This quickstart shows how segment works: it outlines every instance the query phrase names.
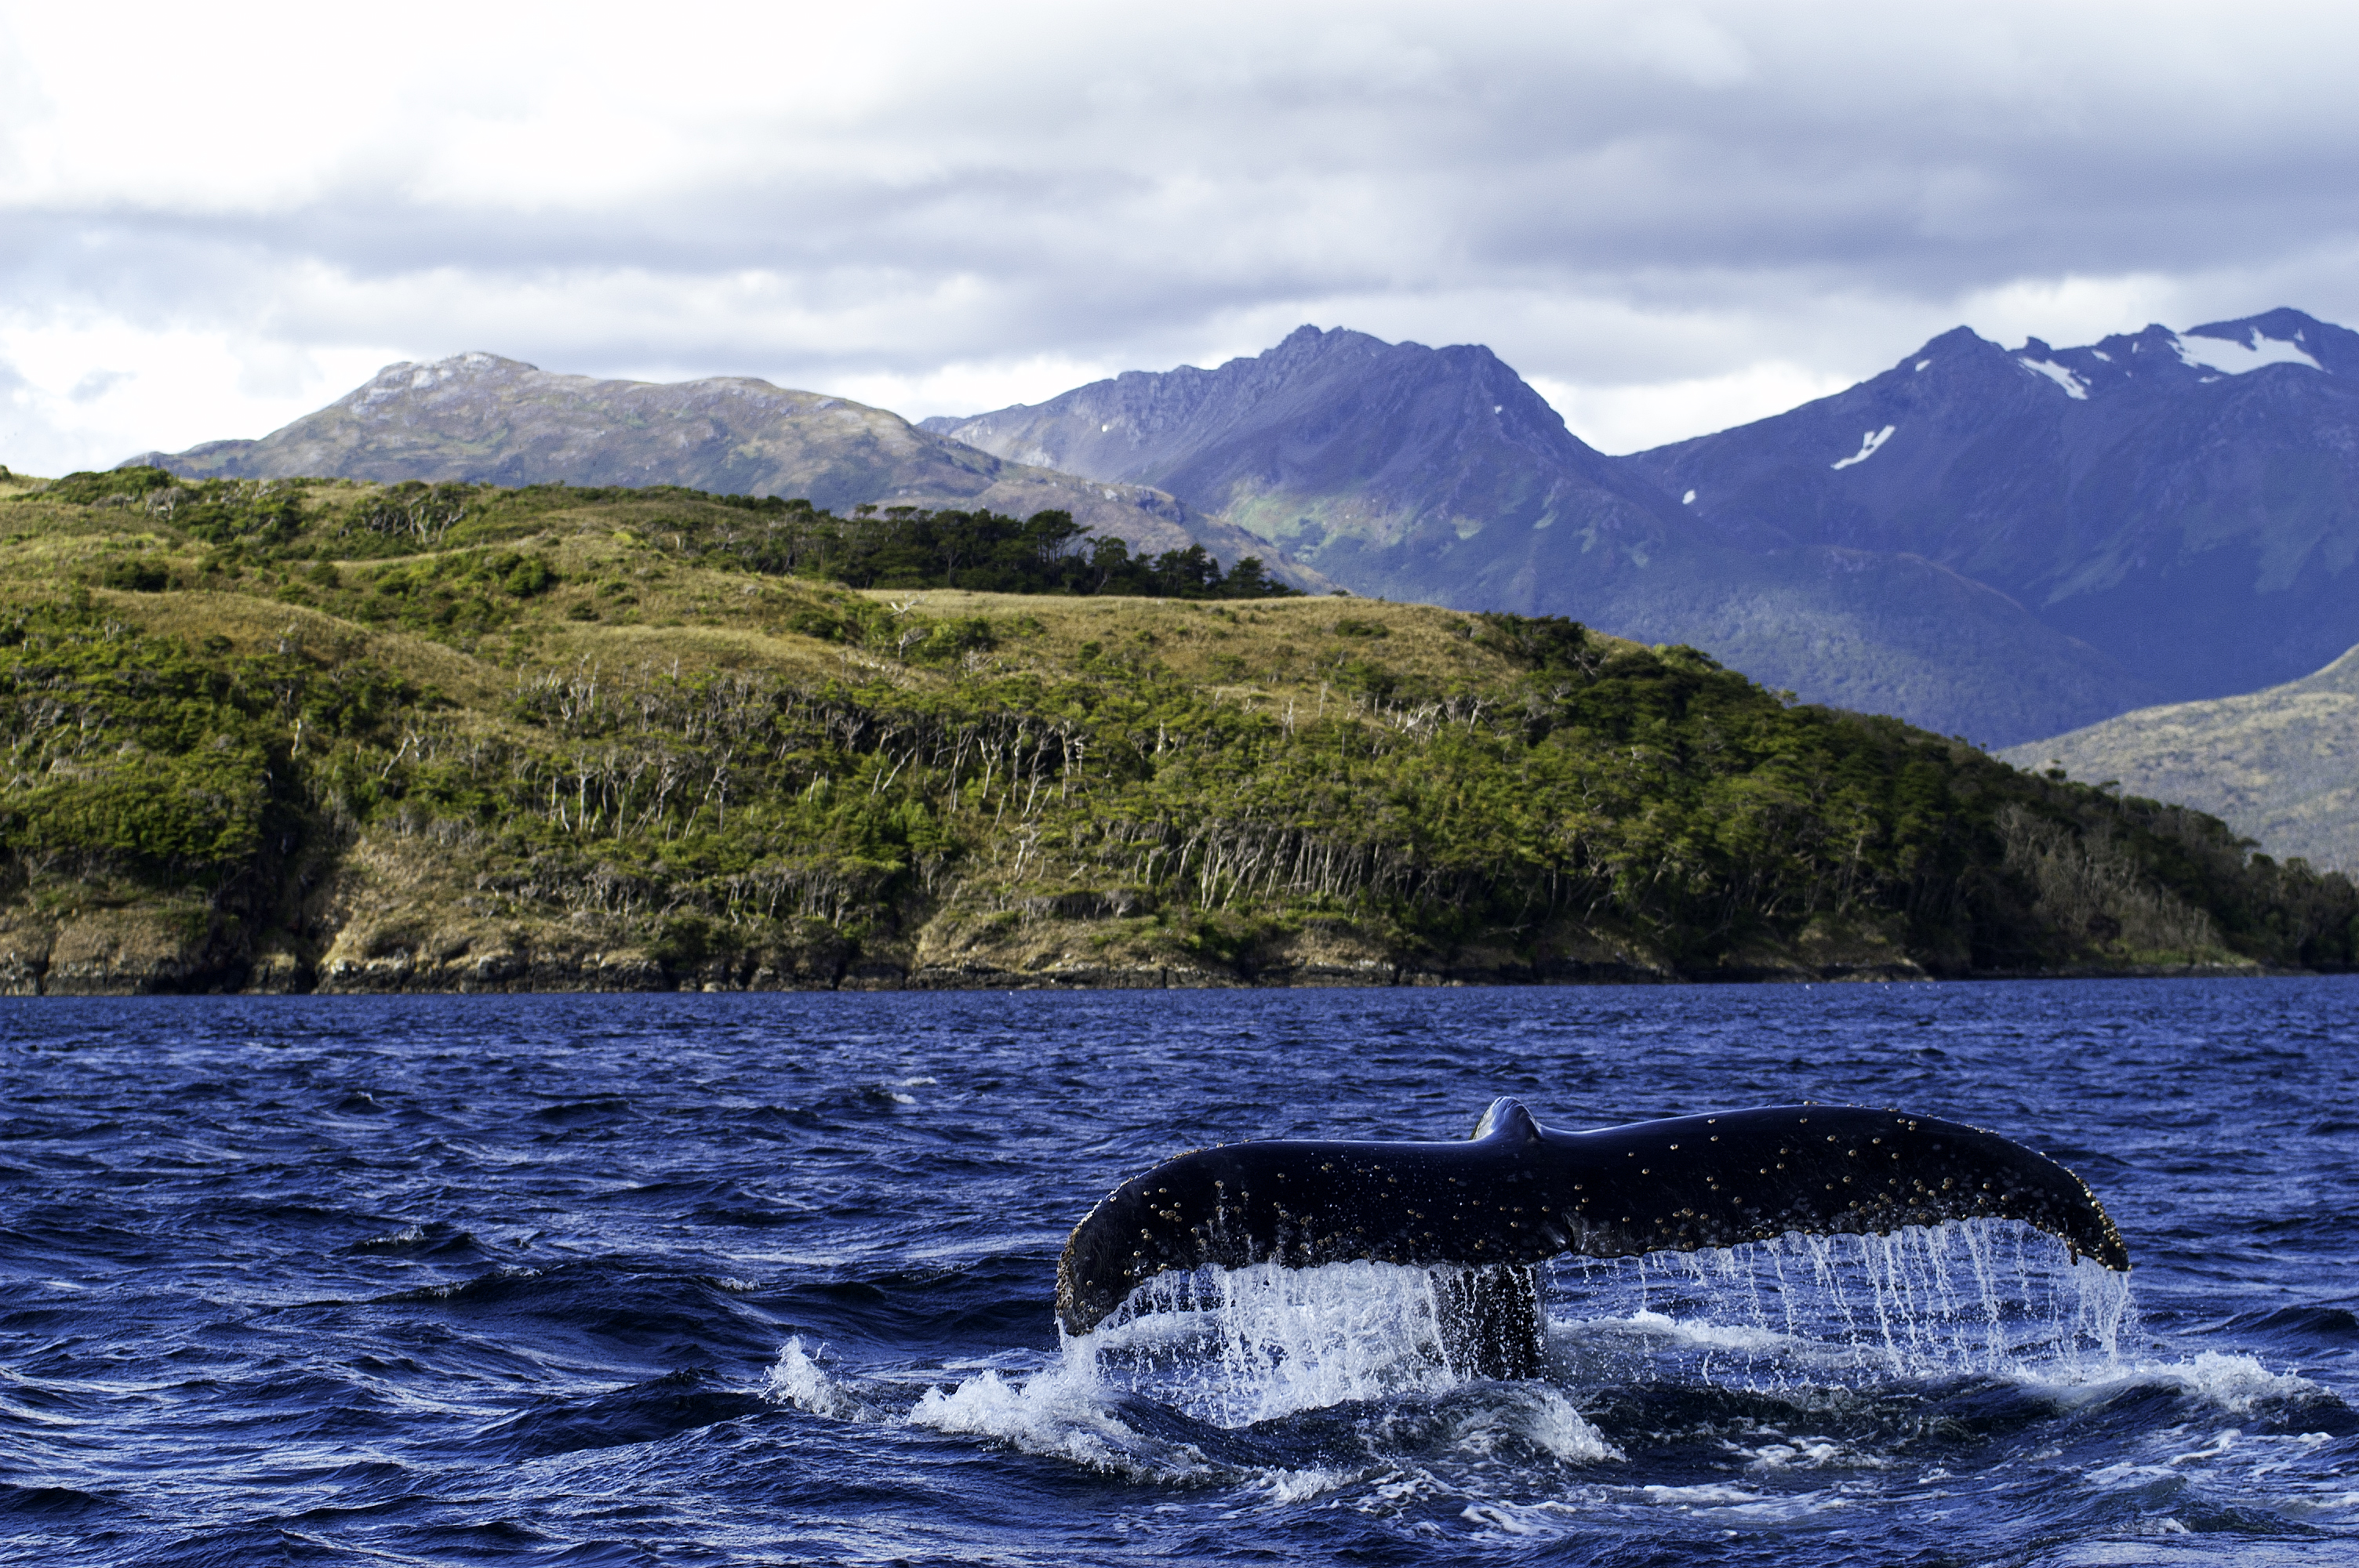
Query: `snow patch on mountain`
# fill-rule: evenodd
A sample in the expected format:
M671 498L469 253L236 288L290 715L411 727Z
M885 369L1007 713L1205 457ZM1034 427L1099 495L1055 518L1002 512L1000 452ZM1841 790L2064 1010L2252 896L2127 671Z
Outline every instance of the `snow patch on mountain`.
M1851 456L1838 460L1830 465L1832 469L1840 470L1864 461L1877 451L1893 434L1896 427L1888 425L1880 429L1863 433L1861 450Z
M2324 368L2299 342L2268 338L2257 327L2251 330L2249 343L2205 336L2173 335L2172 343L2182 361L2189 365L2239 374L2275 363L2295 363L2320 370Z
M2087 400L2089 388L2072 370L2052 361L2027 357L2017 358L2017 363L2053 381L2071 397L2076 400Z

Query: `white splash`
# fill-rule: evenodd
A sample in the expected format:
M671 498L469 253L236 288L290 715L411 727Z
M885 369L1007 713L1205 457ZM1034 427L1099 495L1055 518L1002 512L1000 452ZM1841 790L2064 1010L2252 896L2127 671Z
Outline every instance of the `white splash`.
M1488 1458L1509 1455L1518 1447L1530 1447L1562 1464L1620 1462L1626 1456L1589 1422L1561 1391L1543 1384L1498 1385L1494 1393L1453 1422L1446 1451L1469 1457Z
M2182 1395L2212 1406L2231 1416L2249 1416L2259 1403L2293 1401L2324 1393L2323 1387L2302 1377L2273 1373L2251 1356L2204 1351L2189 1359L2171 1362L2141 1360L2124 1365L2117 1378L2086 1382L2080 1390L2085 1398L2103 1399L2133 1385L2166 1384L2177 1388Z
M1696 499L1697 490L1690 489L1684 492L1681 504L1686 505L1692 505Z
M1356 1261L1308 1271L1269 1266L1163 1276L1138 1290L1125 1308L1090 1335L1065 1339L1058 1360L1027 1375L993 1368L923 1393L907 1416L910 1424L981 1436L1108 1473L1162 1481L1226 1480L1249 1486L1274 1502L1296 1501L1352 1482L1367 1472L1246 1465L1207 1448L1207 1427L1230 1430L1350 1401L1364 1401L1428 1433L1438 1451L1477 1462L1522 1451L1570 1464L1618 1461L1622 1456L1560 1390L1541 1383L1467 1384L1442 1359L1432 1278L1421 1270ZM1201 1424L1176 1433L1148 1413L1158 1408ZM801 1389L800 1368L773 1378Z
M994 1368L965 1379L951 1389L929 1388L908 1415L908 1423L947 1433L985 1436L1036 1454L1060 1458L1104 1473L1167 1482L1209 1477L1215 1469L1202 1451L1191 1444L1158 1441L1123 1420L1110 1405L1108 1391L1084 1362L1069 1355L1052 1367L1020 1379L1009 1379Z
M1831 468L1840 470L1864 461L1877 451L1893 434L1896 427L1888 425L1879 430L1864 433L1860 450L1855 454L1833 462Z
M764 1380L763 1393L775 1401L832 1419L851 1422L880 1420L878 1412L823 1370L805 1350L799 1336L789 1338Z
M1460 1382L1444 1361L1433 1278L1426 1270L1361 1260L1306 1271L1265 1264L1234 1271L1214 1269L1158 1276L1136 1291L1121 1313L1071 1346L1093 1358L1098 1376L1213 1424L1234 1427L1344 1401L1445 1392Z
M2239 375L2269 364L2294 363L2322 371L2319 362L2297 342L2266 338L2258 328L2253 328L2248 343L2209 337L2173 335L2172 342L2183 363Z

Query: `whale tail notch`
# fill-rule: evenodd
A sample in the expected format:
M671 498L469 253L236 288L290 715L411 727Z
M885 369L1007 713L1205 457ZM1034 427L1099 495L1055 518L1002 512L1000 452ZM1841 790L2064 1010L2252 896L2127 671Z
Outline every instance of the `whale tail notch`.
M1820 1105L1781 1106L1647 1121L1577 1133L1545 1128L1514 1098L1492 1103L1467 1140L1451 1142L1266 1141L1196 1150L1123 1183L1074 1227L1059 1265L1058 1314L1069 1333L1088 1333L1146 1280L1167 1271L1272 1263L1299 1268L1361 1259L1435 1269L1446 1342L1491 1376L1527 1376L1538 1364L1537 1263L1567 1252L1600 1258L1737 1245L1788 1233L1880 1232L1974 1217L2017 1219L2057 1237L2074 1253L2123 1271L2130 1262L2118 1231L2084 1183L2048 1157L1982 1129L1904 1112Z

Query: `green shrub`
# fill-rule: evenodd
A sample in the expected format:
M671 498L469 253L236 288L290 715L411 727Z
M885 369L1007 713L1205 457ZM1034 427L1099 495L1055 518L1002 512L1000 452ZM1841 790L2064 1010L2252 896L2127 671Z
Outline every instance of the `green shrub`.
M178 482L176 477L162 468L141 466L103 470L83 470L71 473L51 483L43 493L51 499L75 504L93 504L109 500L137 500L151 492L170 488Z
M512 563L501 568L500 584L506 592L518 599L528 599L547 591L558 579L549 562L542 557L509 556L502 559Z
M101 586L114 589L139 592L161 592L171 587L171 576L168 564L158 557L136 556L117 558L107 563L100 574Z

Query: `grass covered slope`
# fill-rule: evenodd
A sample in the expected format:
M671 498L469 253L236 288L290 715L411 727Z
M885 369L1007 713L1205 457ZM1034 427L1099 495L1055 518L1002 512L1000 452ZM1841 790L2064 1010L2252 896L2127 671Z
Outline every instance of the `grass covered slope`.
M2080 780L2117 780L2125 787L2189 803L2218 816L2279 859L2299 858L2321 868L2359 872L2359 648L2354 648L2318 672L2297 681L2240 696L2144 708L2048 740L2012 748L2002 755L2027 768L2059 767Z
M980 593L949 580L1091 587L1009 524L989 564L942 558L966 524L919 535L913 518L844 519L689 492L168 481L125 471L1 490L0 985L22 990L1255 983L2002 973L2081 968L2350 965L2359 903L2347 881L2252 861L2216 821L2030 774L1898 722L1787 704L1701 655L1595 638L1569 624L1346 600ZM1166 594L1234 589L1174 569ZM859 590L796 571L845 571L875 585Z

